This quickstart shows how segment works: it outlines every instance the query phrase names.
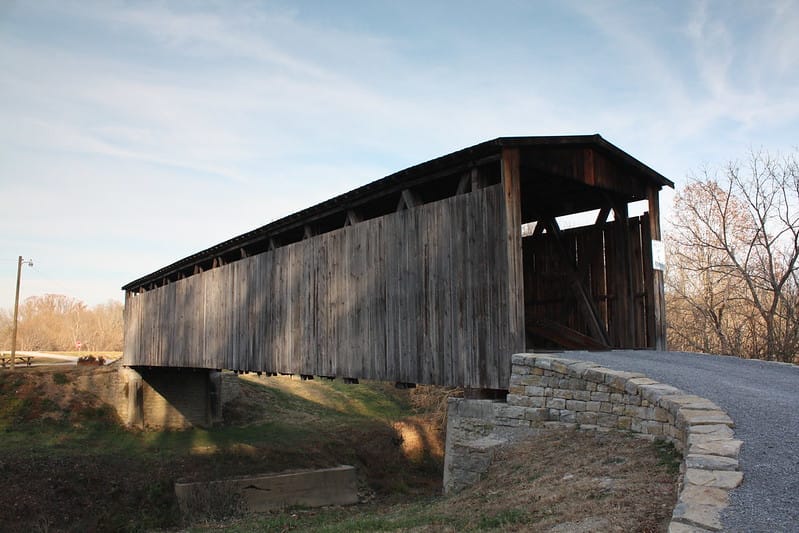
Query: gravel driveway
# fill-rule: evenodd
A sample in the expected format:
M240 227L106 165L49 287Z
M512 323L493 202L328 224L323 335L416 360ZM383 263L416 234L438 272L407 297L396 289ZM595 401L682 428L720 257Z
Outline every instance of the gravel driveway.
M745 482L732 492L730 504L721 518L726 531L738 532L799 532L799 366L711 355L700 355L691 353L620 350L609 352L564 352L563 357L595 362L612 369L640 372L651 378L711 400L725 410L735 422L735 435L744 442L739 459Z

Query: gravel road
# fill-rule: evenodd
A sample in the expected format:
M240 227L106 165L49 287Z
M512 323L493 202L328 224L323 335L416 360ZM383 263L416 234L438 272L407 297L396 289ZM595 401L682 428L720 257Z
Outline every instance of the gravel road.
M711 355L701 355L690 353L619 350L610 352L565 352L562 357L595 362L612 369L640 372L653 379L709 399L717 404L729 414L736 424L735 433L744 443L739 459L744 478L742 486L732 491L730 505L723 514L722 522L727 532L799 532L799 366Z

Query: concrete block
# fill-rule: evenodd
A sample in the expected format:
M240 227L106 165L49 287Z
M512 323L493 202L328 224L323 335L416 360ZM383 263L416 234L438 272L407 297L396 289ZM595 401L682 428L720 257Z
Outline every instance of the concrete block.
M494 404L494 409L493 414L498 418L505 418L522 419L524 418L525 408L520 406L498 403Z
M307 507L317 507L329 505L350 505L358 502L357 483L355 467L344 465L333 468L238 477L220 481L188 483L175 483L175 492L181 511L188 516L202 516L221 506L230 507L230 511L259 512L271 511L294 505L301 505Z
M576 400L585 401L589 401L591 393L589 391L581 390L575 390L572 394L572 398Z
M544 397L531 397L526 395L508 394L506 400L509 405L515 406L528 407L543 408L546 402Z
M597 392L592 392L590 395L591 400L593 401L610 402L610 395L609 393Z
M639 395L639 386L644 385L656 384L657 382L651 379L644 377L639 377L637 378L632 378L627 381L624 389L628 394L635 395Z
M539 396L543 397L545 394L545 388L540 386L526 386L524 393L529 396Z
M706 529L695 526L674 521L669 524L668 533L712 533L711 531Z
M546 406L553 409L566 409L566 400L562 398L557 398L553 397L548 399L547 397Z
M684 482L687 484L730 490L739 487L743 480L743 473L738 471L727 471L705 470L692 468L688 468L685 472Z
M694 442L690 444L688 449L690 454L714 455L738 459L742 441L733 439L726 439L724 440L717 440L698 442Z
M524 353L512 354L511 360L513 365L517 365L529 367L535 366L536 357L533 355Z
M688 469L693 468L703 470L710 470L733 471L738 470L739 466L738 460L732 458L719 456L699 454L693 454L689 453L685 459L685 464Z
M549 410L541 408L529 408L525 410L524 418L531 421L538 422L545 421L549 419Z
M574 411L586 411L586 402L577 400L566 400L566 409Z
M724 411L718 410L698 410L682 408L678 411L677 420L679 424L684 424L687 426L708 425L710 424L715 425L719 424L734 427L734 422Z
M641 385L639 386L640 396L650 402L654 404L658 403L661 398L665 396L669 396L679 394L683 394L683 391L675 387L669 385L656 383L657 384Z
M616 428L618 425L619 417L615 415L611 414L601 413L597 413L596 418L596 424L603 427L610 428Z

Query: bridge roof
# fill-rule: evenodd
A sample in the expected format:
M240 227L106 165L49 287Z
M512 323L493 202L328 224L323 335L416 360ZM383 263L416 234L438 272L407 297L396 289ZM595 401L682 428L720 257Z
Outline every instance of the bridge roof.
M180 274L189 275L194 267L208 264L211 260L260 243L261 249L270 238L285 232L314 222L336 213L342 213L399 192L412 186L417 186L440 178L444 175L466 170L487 162L500 160L503 148L537 149L558 148L593 148L613 161L631 175L659 189L665 186L674 187L673 182L606 140L598 134L592 135L502 137L480 143L405 169L227 240L184 258L127 284L121 288L126 291L145 289L154 283L175 277Z

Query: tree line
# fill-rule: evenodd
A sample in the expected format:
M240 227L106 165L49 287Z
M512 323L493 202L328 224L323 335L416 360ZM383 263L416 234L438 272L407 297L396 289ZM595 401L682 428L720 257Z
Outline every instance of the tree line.
M774 156L765 151L751 151L744 162L731 162L717 171L706 170L691 179L675 198L675 214L668 236L668 260L666 278L666 295L669 349L688 350L786 362L797 362L799 354L799 207L799 152L784 157Z
M123 304L113 300L91 307L80 300L59 294L44 294L46 295L29 297L20 303L19 310L17 338L17 349L28 351L76 351L79 342L82 350L101 351L121 351L123 342ZM12 344L13 312L6 310L0 310L0 348L10 349Z

